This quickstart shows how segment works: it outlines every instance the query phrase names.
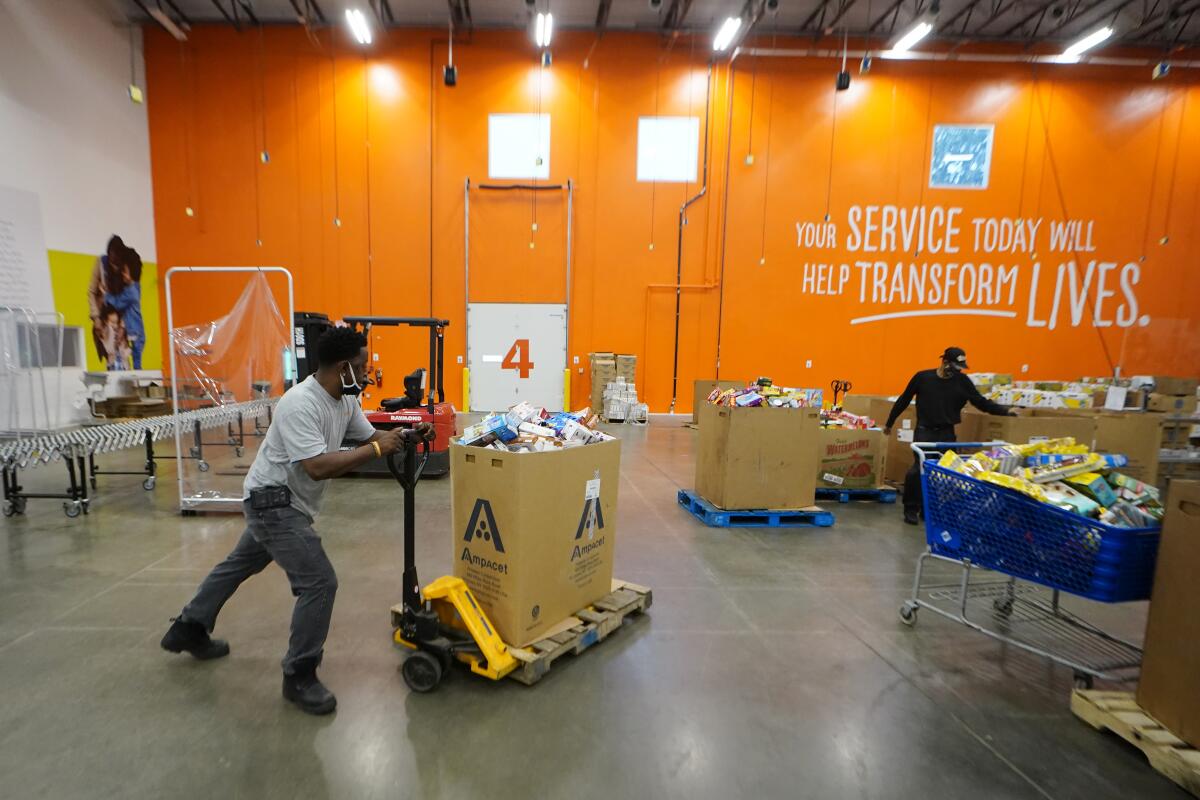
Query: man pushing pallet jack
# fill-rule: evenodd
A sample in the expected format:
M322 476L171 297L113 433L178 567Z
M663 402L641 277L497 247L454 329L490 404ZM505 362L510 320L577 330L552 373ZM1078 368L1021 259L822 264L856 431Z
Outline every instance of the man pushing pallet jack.
M404 488L404 568L401 606L394 608L395 642L411 652L402 669L405 681L417 692L435 689L453 659L468 664L473 672L497 680L510 675L526 682L538 680L561 653L582 651L617 628L626 615L646 609L652 601L649 590L623 585L590 608L579 611L579 624L533 652L506 646L462 579L446 576L435 581L421 594L414 563L415 487L428 458L434 427L424 422L410 429L374 430L356 401L368 382L367 337L353 328L332 328L317 343L320 367L282 397L245 483L244 513L248 525L232 552L212 570L161 640L163 649L205 660L221 658L231 652L227 642L211 638L218 614L242 583L274 561L285 571L296 599L288 650L283 660L283 696L308 714L330 714L336 707L336 698L316 676L330 622L338 580L312 525L322 503L326 480L349 473L372 459L387 457L389 469ZM344 439L362 442L349 450L341 447ZM395 455L403 450L403 471L397 466ZM418 442L424 451L419 462L416 453Z

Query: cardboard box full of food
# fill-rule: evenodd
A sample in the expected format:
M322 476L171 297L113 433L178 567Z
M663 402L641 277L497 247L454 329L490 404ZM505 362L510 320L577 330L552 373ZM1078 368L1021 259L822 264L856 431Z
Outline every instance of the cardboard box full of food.
M1178 396L1186 395L1195 397L1200 383L1200 379L1156 375L1152 376L1153 384L1153 391L1160 394Z
M881 430L857 430L841 428L820 428L818 440L817 486L833 488L877 488L883 484L888 441Z
M819 413L818 408L733 407L719 406L705 403L700 412L699 445L695 471L695 489L700 496L721 509L797 509L811 506L815 499Z
M620 441L613 439L581 447L557 448L538 453L519 453L456 445L451 446L452 529L454 573L468 584L506 644L523 646L537 640L579 610L610 592L616 534Z
M694 385L692 424L699 424L700 410L702 406L708 404L708 398L714 389L726 390L744 387L744 382L725 380L708 379L704 380L695 380Z

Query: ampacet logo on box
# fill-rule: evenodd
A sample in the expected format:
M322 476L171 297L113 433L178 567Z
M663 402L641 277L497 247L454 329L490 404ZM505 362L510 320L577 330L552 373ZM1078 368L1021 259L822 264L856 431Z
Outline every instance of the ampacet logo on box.
M498 527L489 501L479 498L475 504L463 540L469 544L477 538L491 543L497 553L503 554L505 551ZM508 565L471 553L470 547L464 547L460 559L480 568L492 570L506 575Z
M603 546L605 540L603 536L599 540L594 539L595 533L604 528L603 516L599 498L588 497L585 501L581 518L574 538L577 543L586 533L589 541L585 545L575 544L570 558L572 562L587 555Z

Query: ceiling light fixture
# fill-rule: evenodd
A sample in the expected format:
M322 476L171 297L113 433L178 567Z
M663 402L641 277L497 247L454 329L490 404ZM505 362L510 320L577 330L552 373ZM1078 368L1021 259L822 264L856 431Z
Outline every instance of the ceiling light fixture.
M353 36L358 43L362 45L368 45L372 43L372 35L365 16L361 10L357 9L346 9L345 14L347 22Z
M922 20L917 23L898 39L891 49L891 53L903 53L909 50L928 35L933 29L932 23L926 20Z
M536 16L535 25L535 41L538 47L544 48L549 46L551 41L553 29L553 15L550 13L543 13L539 12Z
M715 37L713 43L713 50L718 52L727 50L742 24L742 19L739 17L727 17Z
M1074 63L1078 62L1082 53L1098 45L1111 37L1114 31L1111 27L1105 26L1091 33L1072 44L1059 56L1058 61L1065 63Z

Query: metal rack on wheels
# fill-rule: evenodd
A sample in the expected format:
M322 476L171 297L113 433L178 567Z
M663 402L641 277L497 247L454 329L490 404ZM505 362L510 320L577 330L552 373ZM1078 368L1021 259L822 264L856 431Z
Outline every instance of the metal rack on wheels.
M249 419L256 420L268 414L277 399L265 398L232 405L198 409L178 415L151 417L84 427L76 430L45 434L0 442L0 469L4 501L3 512L6 517L24 513L28 499L64 499L64 510L69 518L88 513L88 483L96 475L147 475L142 485L145 490L154 489L156 473L155 459L176 457L155 455L153 443L176 435L177 425L189 427L197 432L229 425L234 420ZM66 493L25 492L19 480L19 471L58 462L65 462L70 482ZM143 471L113 471L96 469L94 457L138 446L145 446L146 464Z
M1020 493L942 467L927 457L951 448L960 453L1003 444L991 443L912 443L919 463L924 502L927 550L918 557L911 596L900 607L900 620L912 627L923 608L993 638L1073 669L1077 687L1090 688L1095 678L1122 683L1135 677L1143 655L1139 646L1104 631L1064 608L1061 601L1063 593L1110 604L1149 598L1159 537L1158 528L1129 529L1110 525L1039 502ZM929 562L960 566L957 581L929 585L923 581Z

